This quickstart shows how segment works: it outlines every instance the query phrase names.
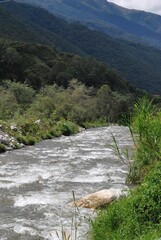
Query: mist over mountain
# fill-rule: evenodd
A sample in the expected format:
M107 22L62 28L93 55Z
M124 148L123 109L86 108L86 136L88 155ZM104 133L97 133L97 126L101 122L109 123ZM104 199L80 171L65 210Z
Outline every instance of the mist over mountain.
M156 47L161 47L161 16L154 14L142 11L134 10L130 10L109 2L105 0L47 0L44 1L40 0L18 0L19 2L23 2L33 4L44 8L56 15L64 17L71 20L78 21L88 26L93 29L103 32L116 38L122 38L128 40L142 43L146 43L152 45Z
M22 41L41 43L55 47L60 51L75 53L84 56L91 56L108 64L110 68L116 69L119 74L137 87L155 94L161 94L161 70L160 66L161 58L161 51L153 48L144 46L127 41L119 40L113 38L103 33L91 30L79 23L68 22L55 16L47 11L40 8L25 4L12 1L4 4L0 6L0 10L4 14L0 14L0 19L1 27L0 31L1 37Z

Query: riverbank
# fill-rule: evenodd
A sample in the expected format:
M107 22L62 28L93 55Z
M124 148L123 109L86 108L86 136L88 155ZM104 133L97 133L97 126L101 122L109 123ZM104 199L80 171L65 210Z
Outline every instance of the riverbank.
M50 139L64 135L65 136L69 136L73 134L75 134L84 130L88 128L99 127L107 126L108 125L105 121L97 120L99 121L89 122L85 123L83 127L73 122L63 119L59 121L53 121L50 119L36 119L38 120L30 119L24 119L24 117L22 121L20 120L16 123L12 123L5 121L1 121L0 124L0 153L7 151L8 151L21 148L28 145L34 145L34 144L43 140Z
M161 120L161 111L156 111L155 107L153 107L151 103L144 99L135 105L135 113L131 123L131 128L134 133L137 133L137 139L134 138L136 149L133 163L130 168L128 179L126 179L132 183L137 183L138 185L135 189L130 191L130 195L126 198L112 203L106 208L98 212L96 219L91 223L91 232L92 240L113 240L119 239L150 240L160 239L161 235Z
M12 123L2 122L4 123L0 125L0 152L4 152L8 150L18 149L23 147L27 145L33 145L37 142L41 141L42 140L49 139L63 135L68 136L72 134L74 134L82 130L84 128L81 128L76 124L72 122L63 120L58 122L44 121L43 121L39 119L35 121L29 120L27 120L21 123Z

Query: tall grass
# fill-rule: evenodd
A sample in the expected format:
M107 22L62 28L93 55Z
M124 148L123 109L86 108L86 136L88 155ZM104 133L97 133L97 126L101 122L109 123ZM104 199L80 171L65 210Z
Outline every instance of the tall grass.
M104 209L99 211L96 218L91 225L91 236L92 240L132 240L130 239L139 240L157 240L161 238L161 111L154 107L152 103L145 98L139 100L134 107L134 114L131 119L132 119L130 128L135 142L135 153L134 160L130 168L128 179L131 183L140 183L135 189L131 190L129 196L116 202L112 202L109 206ZM119 149L116 149L117 155L121 155Z
M161 163L159 162L156 167L152 169L148 177L146 177L141 185L131 192L130 196L125 199L122 199L116 202L111 203L107 208L98 212L97 218L92 222L92 231L91 235L93 240L138 240L142 239L147 240L158 240L161 236L161 183L160 179L161 173Z
M129 181L131 182L138 183L142 181L145 175L149 172L151 168L156 162L161 160L161 111L157 110L158 109L154 106L153 105L151 100L151 102L145 98L143 98L136 103L134 107L134 115L132 118L131 126L135 136L136 134L135 144L136 142L135 160L130 172L129 177Z

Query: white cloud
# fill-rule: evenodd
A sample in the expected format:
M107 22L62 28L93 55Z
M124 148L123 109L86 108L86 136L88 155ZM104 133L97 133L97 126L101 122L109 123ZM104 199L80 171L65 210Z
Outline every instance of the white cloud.
M157 14L161 14L161 1L159 0L109 0L109 2L112 2L117 4L118 5L125 7L125 8L134 9L142 10L155 13Z

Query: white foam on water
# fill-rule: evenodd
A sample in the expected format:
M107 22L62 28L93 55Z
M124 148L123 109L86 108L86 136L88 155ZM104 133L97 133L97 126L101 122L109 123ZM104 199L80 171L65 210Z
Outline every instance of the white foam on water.
M72 188L78 197L82 196L101 189L111 187L115 188L117 184L121 189L124 185L126 174L126 166L114 155L114 151L110 149L108 144L112 144L112 139L111 132L113 132L121 146L125 146L130 145L128 134L128 130L118 126L113 127L89 130L82 132L77 135L44 141L32 147L28 147L21 150L16 150L4 155L6 159L2 158L0 165L0 187L8 189L13 188L9 191L4 189L2 191L2 199L11 199L11 209L3 200L4 208L4 212L2 204L2 215L0 219L2 223L0 227L4 233L5 229L10 229L15 239L18 233L22 239L27 236L31 239L40 236L40 239L53 240L58 240L55 229L61 234L61 221L67 232L71 230L71 219L76 215L72 215L74 210L66 206L72 200ZM85 240L84 235L88 227L87 221L82 218L81 227L78 234L83 236L77 238L80 240ZM88 214L88 209L81 209L81 215L91 218L93 212Z
M15 224L16 223L6 223L8 224L4 223L6 224L0 224L0 229L13 228L14 228Z
M9 189L15 187L19 187L22 185L40 181L45 180L51 177L53 173L49 171L49 170L48 166L47 169L43 168L43 166L41 167L36 166L38 165L34 165L30 167L28 167L30 168L25 170L27 171L19 173L19 175L12 175L9 177L0 177L0 188L5 188Z
M84 234L85 234L85 229L86 229L86 233L88 229L85 228L85 229L82 229L82 227L79 226L76 226L75 227L74 226L72 227L72 225L74 225L75 223L72 224L71 222L71 226L67 226L67 224L66 223L63 224L62 222L61 226L57 226L54 228L50 230L44 230L44 231L41 231L41 233L39 233L39 236L44 238L44 239L47 239L47 240L59 240L62 239L62 231L64 231L65 234L66 234L66 238L64 236L63 239L75 239L76 234L77 236L76 239L79 239L79 240L84 240L84 236L81 236L84 231ZM83 237L83 238L82 238Z
M83 176L79 176L72 179L71 182L80 183L80 184L85 183L98 183L102 182L106 180L106 177L104 176L91 176L83 175L85 176L81 175Z
M25 175L25 173L22 177L22 175L18 176L18 179L17 176L16 176L9 178L0 178L0 188L5 188L9 189L15 187L19 187L24 184L27 184L32 183L38 181L42 178L41 175L34 176L33 174L33 176L29 175Z
M57 234L58 232L56 229L55 230L47 231L42 231L39 235L39 236L45 238L43 239L52 240L59 240L60 239ZM62 234L60 234L60 237L62 237Z
M31 193L25 196L19 195L21 196L19 196L14 199L15 203L14 201L14 207L24 207L28 205L44 205L51 204L55 203L54 198L53 196L44 194L42 193L43 194L38 193L34 194Z
M32 236L37 236L38 232L32 228L30 227L26 227L22 225L19 224L14 227L14 232L20 234L28 234Z
M53 174L52 170L50 170L49 166L39 166L36 164L31 166L30 166L28 170L28 172L30 176L30 177L34 175L39 178L41 178L45 180L46 179L50 178Z
M52 193L45 191L43 192L28 192L28 194L26 195L21 195L14 197L14 207L24 207L28 205L38 205L38 206L42 205L46 205L57 206L57 207L61 205L63 208L63 204L67 204L66 203L69 197L70 192L68 193L60 192Z

